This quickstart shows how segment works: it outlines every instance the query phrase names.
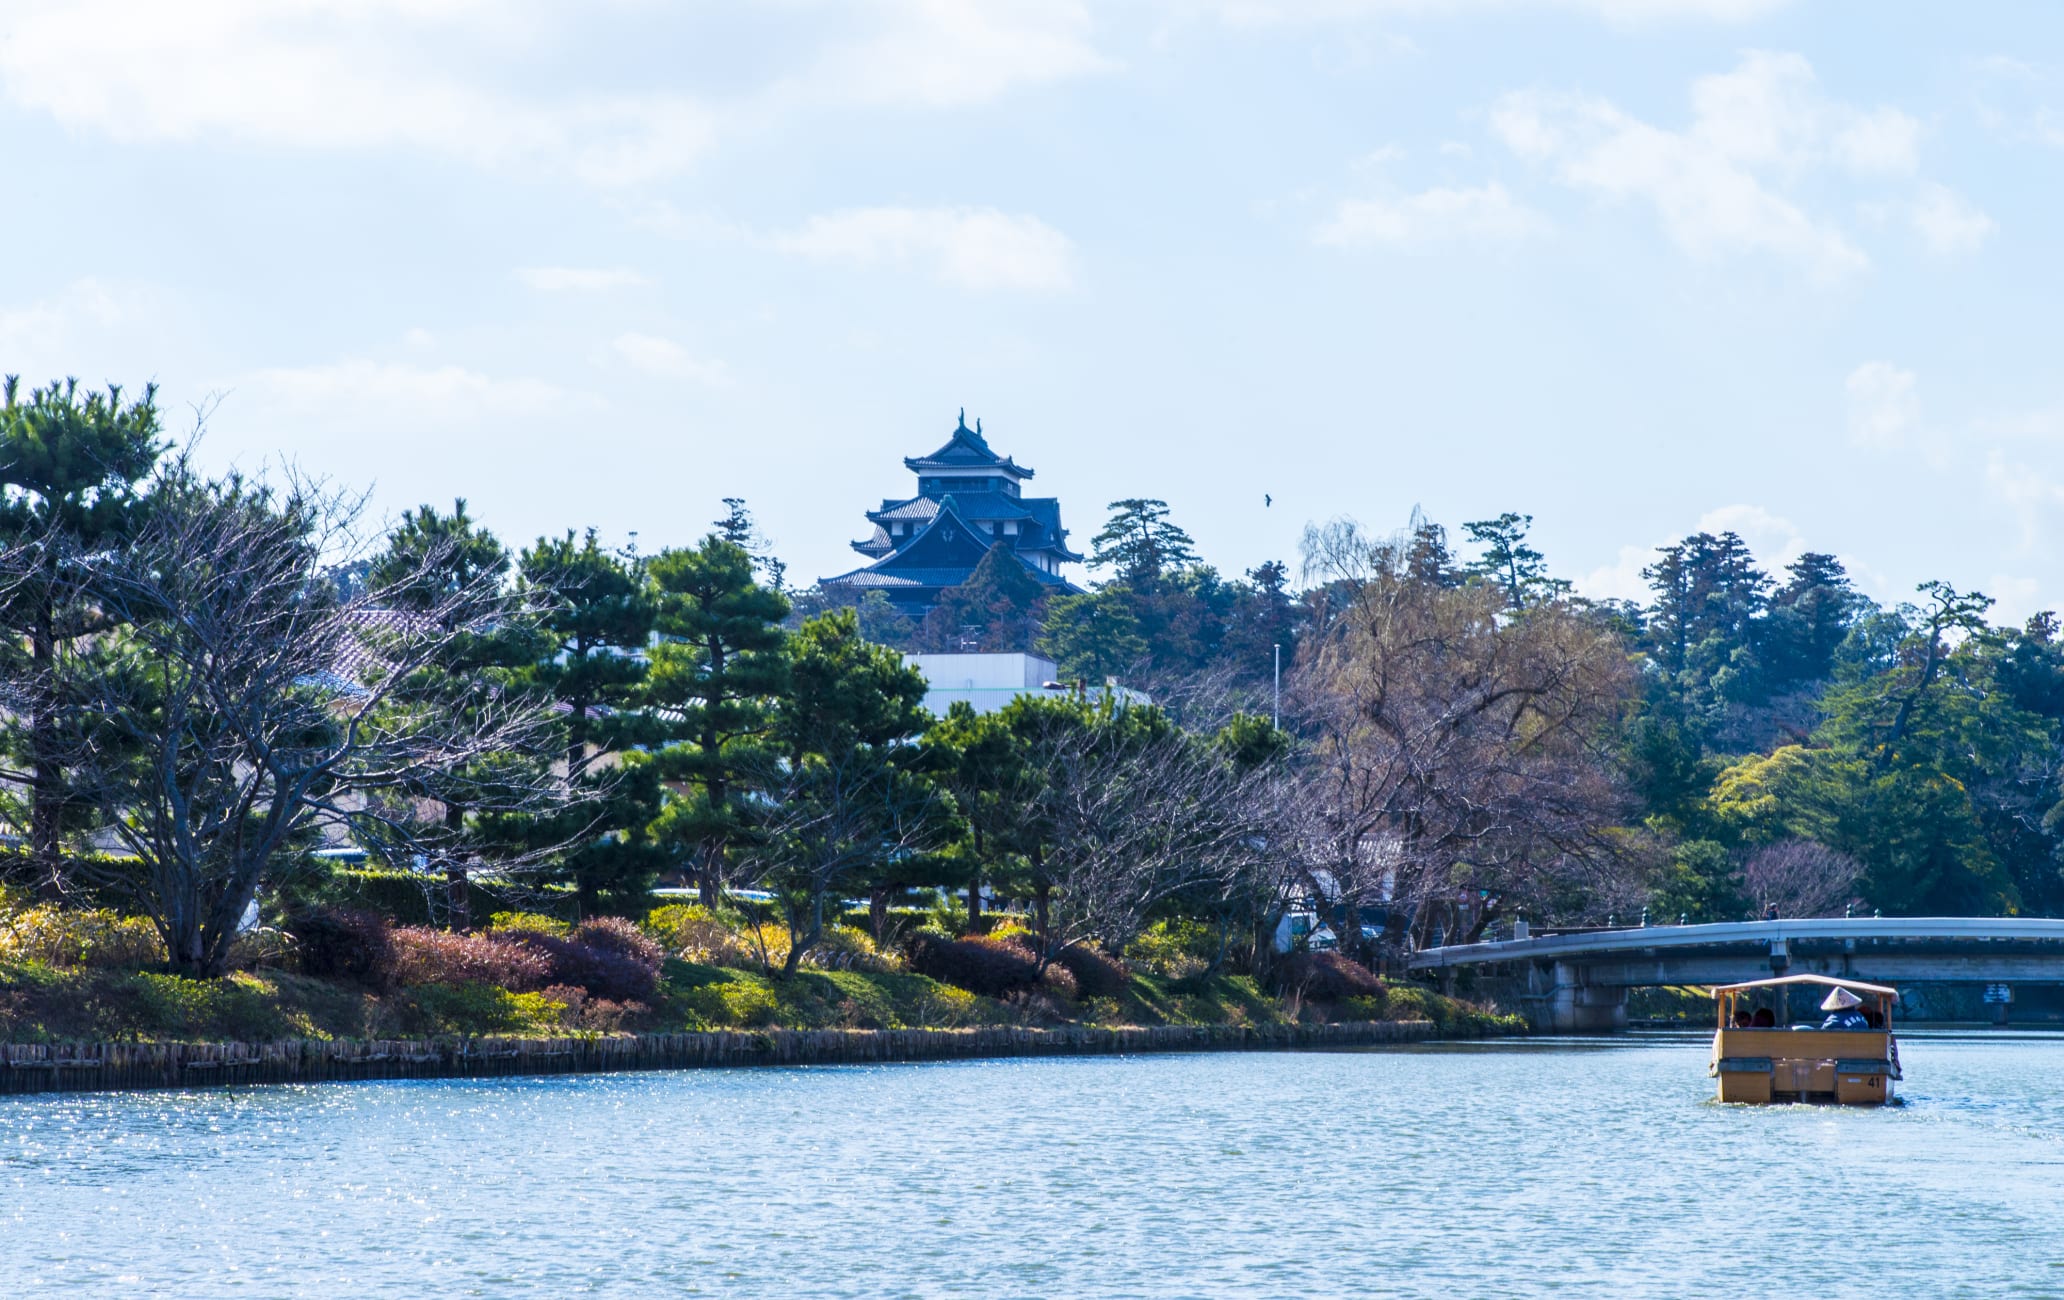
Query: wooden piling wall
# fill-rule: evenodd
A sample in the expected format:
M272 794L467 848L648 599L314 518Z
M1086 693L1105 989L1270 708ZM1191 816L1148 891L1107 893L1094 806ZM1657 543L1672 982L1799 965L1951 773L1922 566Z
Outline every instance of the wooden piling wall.
M776 1066L1187 1051L1326 1049L1420 1041L1433 1036L1433 1023L1422 1020L1248 1027L1187 1026L860 1030L757 1030L548 1038L442 1037L425 1040L282 1040L255 1043L93 1042L0 1045L0 1094L424 1078L463 1078L753 1066Z

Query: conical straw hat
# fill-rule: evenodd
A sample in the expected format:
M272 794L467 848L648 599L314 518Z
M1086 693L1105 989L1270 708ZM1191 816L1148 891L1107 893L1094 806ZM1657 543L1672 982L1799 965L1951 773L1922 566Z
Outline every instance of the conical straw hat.
M1822 1010L1835 1011L1856 1007L1861 1004L1861 999L1848 989L1836 987L1821 1004Z

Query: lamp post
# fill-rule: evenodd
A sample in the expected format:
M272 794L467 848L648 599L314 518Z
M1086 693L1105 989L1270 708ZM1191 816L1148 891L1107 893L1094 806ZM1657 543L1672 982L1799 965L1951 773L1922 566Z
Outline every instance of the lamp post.
M1280 730L1280 681L1281 649L1280 642L1273 645L1274 658L1272 727Z

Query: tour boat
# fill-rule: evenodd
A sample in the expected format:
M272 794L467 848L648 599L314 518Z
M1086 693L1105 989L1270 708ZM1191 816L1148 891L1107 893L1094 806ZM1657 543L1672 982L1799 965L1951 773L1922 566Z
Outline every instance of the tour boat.
M1809 973L1714 987L1719 1022L1708 1073L1718 1079L1718 1099L1724 1103L1825 1102L1853 1105L1884 1104L1892 1099L1895 1081L1902 1078L1891 1019L1899 994L1891 987ZM1823 1008L1839 1014L1852 1009L1864 1027L1823 1029L1821 1019L1805 1024L1788 1024L1792 988L1803 985L1829 989Z

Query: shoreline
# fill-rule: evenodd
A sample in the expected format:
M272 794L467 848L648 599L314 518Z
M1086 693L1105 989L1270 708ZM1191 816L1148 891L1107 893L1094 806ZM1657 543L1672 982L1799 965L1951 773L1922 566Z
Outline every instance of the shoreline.
M687 1033L542 1038L448 1037L415 1040L289 1039L264 1042L66 1042L0 1045L0 1095L169 1089L393 1079L486 1078L682 1069L853 1064L1198 1051L1318 1050L1428 1041L1437 1035L1432 1020L1403 1020L1310 1025L1093 1027L860 1030L734 1030Z

